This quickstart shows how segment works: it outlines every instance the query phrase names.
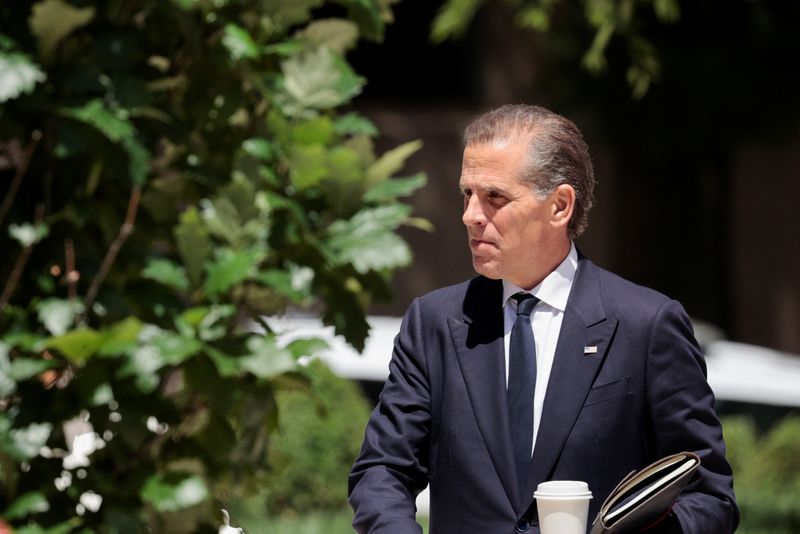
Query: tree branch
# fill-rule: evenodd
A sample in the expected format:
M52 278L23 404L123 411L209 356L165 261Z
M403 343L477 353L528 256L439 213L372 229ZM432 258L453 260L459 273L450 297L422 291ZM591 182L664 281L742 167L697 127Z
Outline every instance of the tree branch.
M0 314L1 316L14 291L18 283L25 266L33 250L34 244L31 244L23 248L7 280L1 295L0 296ZM35 222L38 226L44 220L44 207L41 203L36 206Z
M116 237L110 246L102 262L99 270L92 281L86 296L84 303L84 314L90 309L94 302L101 286L109 272L121 248L133 230L141 194L140 186L134 186L131 192L126 217Z
M43 134L38 130L34 130L31 135L31 138L23 154L19 159L16 166L16 172L9 188L0 207L0 225L11 207L21 184L22 179L26 173L32 156Z

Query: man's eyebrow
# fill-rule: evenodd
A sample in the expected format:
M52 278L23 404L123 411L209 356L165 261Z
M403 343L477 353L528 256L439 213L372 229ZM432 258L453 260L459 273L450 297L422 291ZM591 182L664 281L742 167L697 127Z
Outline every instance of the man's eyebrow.
M492 184L482 184L482 183L466 185L459 183L459 190L463 192L466 190L476 191L474 190L480 191L486 193L494 193L502 195L506 195L510 194L504 189L496 186Z

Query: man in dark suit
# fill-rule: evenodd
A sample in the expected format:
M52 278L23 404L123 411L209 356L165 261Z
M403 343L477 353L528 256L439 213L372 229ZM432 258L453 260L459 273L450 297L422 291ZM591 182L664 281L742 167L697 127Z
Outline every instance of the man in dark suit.
M576 125L564 118L537 106L506 106L477 118L467 129L460 185L464 201L463 217L477 278L417 298L406 313L395 346L387 382L366 429L362 450L348 480L356 530L362 533L410 534L422 532L415 520L415 496L430 484L430 534L540 532L535 516L526 513L538 483L548 480L584 480L593 492L589 521L621 477L670 453L693 451L701 457L701 467L668 514L648 530L652 533L723 534L734 532L739 520L720 424L714 412L714 398L705 378L705 365L686 313L678 302L622 279L590 263L571 243L584 229L593 200L594 177L589 152Z

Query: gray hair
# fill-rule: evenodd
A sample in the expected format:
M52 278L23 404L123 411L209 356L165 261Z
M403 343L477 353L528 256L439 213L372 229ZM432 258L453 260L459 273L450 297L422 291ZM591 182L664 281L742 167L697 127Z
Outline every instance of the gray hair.
M577 238L588 226L588 214L594 203L594 172L589 150L580 131L573 122L542 107L518 104L504 106L479 116L465 129L464 146L501 142L528 141L528 157L521 179L530 183L533 191L541 197L547 196L561 184L570 185L576 192L576 203L568 228L569 238Z

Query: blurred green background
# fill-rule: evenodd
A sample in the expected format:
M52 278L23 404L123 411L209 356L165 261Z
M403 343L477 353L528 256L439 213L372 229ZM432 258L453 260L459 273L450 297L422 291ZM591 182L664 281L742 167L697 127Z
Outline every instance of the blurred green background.
M248 532L350 532L345 482L375 396L310 359L326 344L314 336L290 340L271 318L290 310L318 316L358 350L368 338L367 314L399 316L416 295L472 276L460 221L460 135L471 118L493 106L519 101L545 105L576 120L592 148L600 186L591 226L578 244L595 262L680 300L698 324L710 324L718 337L800 354L800 252L795 204L800 196L800 41L800 3L780 1L579 0L403 0L43 0L0 3L0 518L17 532L215 532L222 523L222 507ZM790 404L720 403L745 534L800 532L800 416Z

